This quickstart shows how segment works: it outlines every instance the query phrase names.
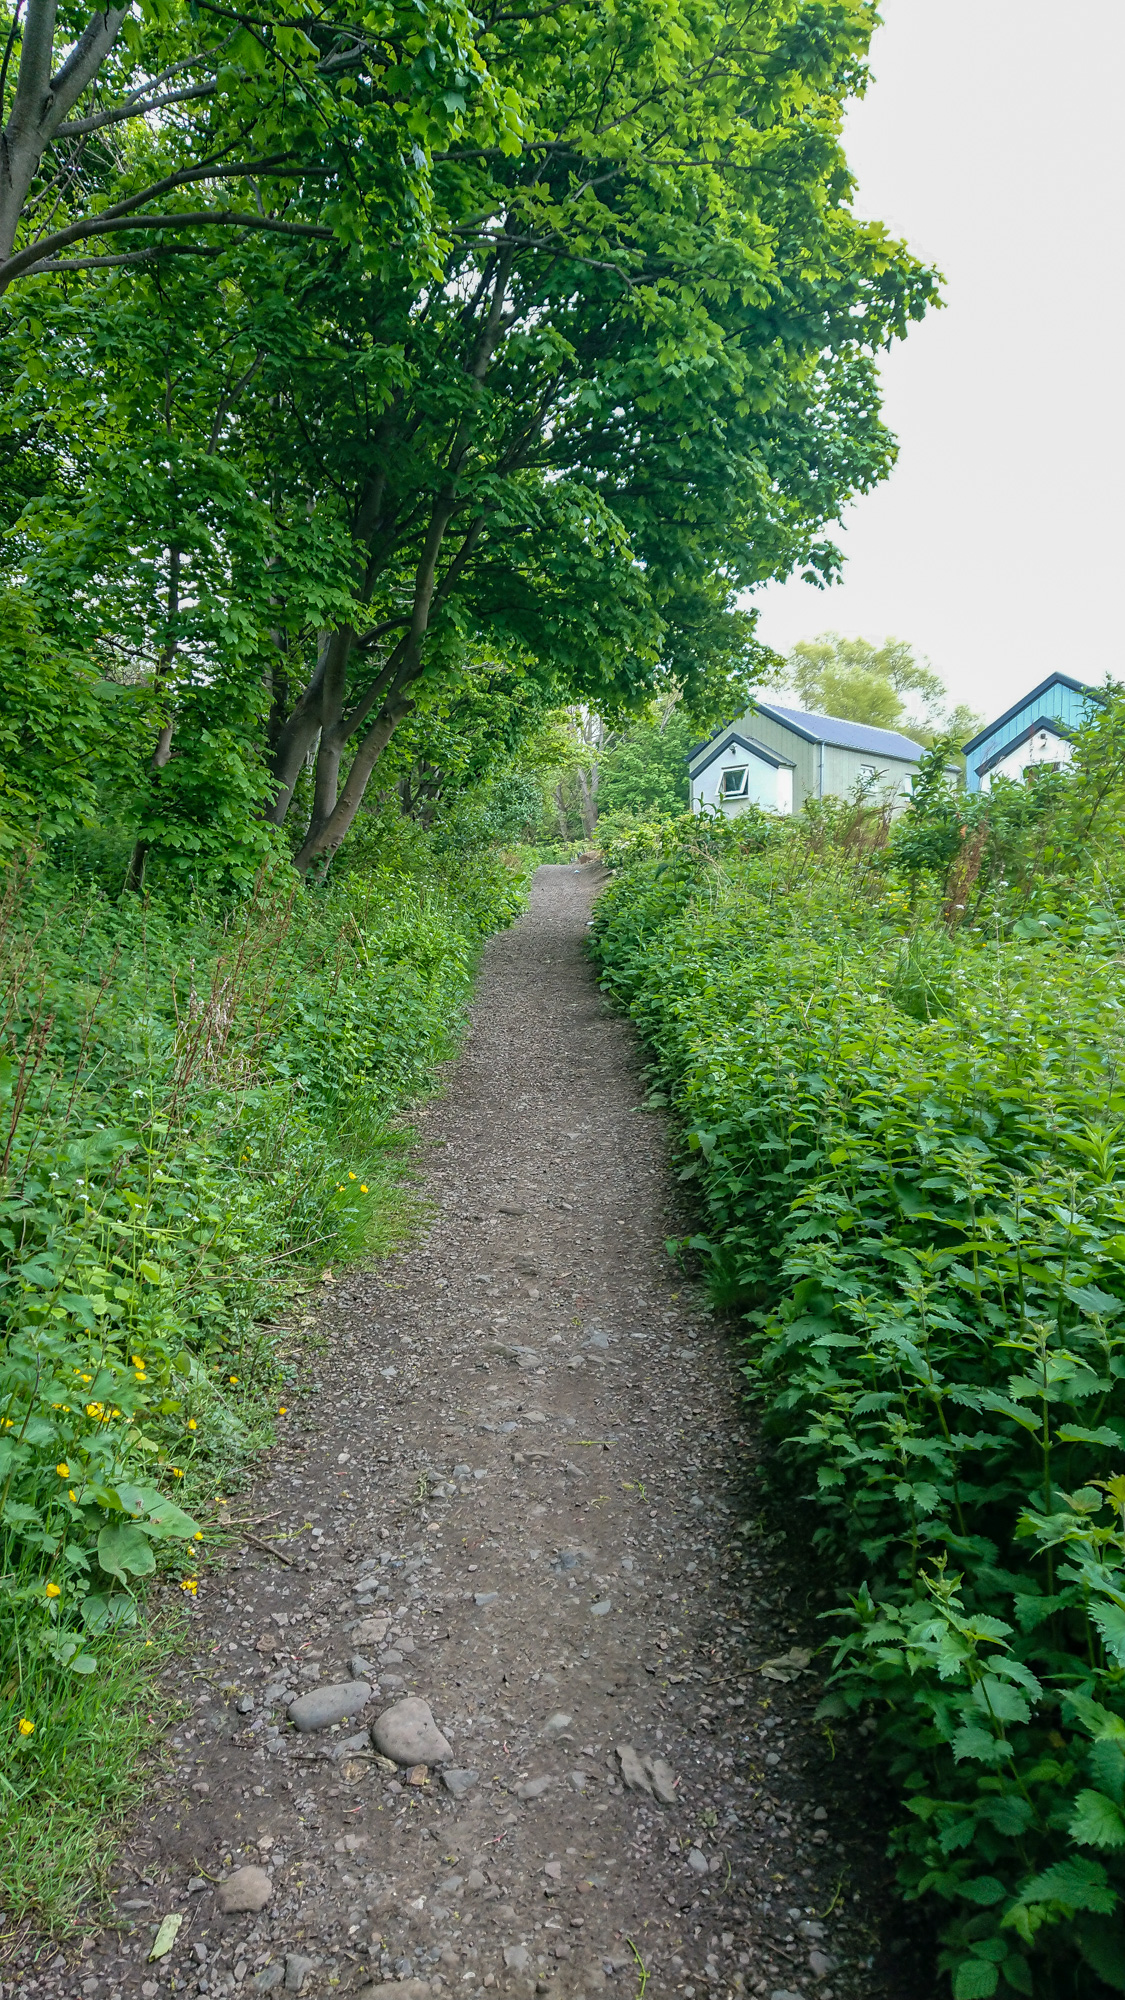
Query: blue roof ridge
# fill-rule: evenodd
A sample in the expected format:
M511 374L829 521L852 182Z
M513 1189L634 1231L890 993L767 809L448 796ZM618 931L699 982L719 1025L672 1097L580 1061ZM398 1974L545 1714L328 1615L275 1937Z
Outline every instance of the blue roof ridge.
M1002 727L1035 702L1052 687L1061 686L1068 688L1073 692L1087 694L1097 700L1099 692L1090 684L1081 682L1057 670L1023 696L999 717L993 720L961 747L967 756Z

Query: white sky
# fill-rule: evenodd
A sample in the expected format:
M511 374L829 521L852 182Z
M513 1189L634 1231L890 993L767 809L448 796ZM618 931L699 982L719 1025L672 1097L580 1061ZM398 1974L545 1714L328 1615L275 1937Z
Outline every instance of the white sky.
M1093 682L1125 671L1121 590L1125 569L1125 132L1120 96L1125 66L1125 4L1113 0L883 0L884 21L872 45L873 86L849 114L845 145L858 182L857 213L875 216L945 274L945 310L930 313L882 363L886 417L901 446L890 480L848 510L843 585L824 594L798 581L757 592L760 636L781 651L828 628L878 641L893 634L929 656L956 698L991 718L1057 667Z

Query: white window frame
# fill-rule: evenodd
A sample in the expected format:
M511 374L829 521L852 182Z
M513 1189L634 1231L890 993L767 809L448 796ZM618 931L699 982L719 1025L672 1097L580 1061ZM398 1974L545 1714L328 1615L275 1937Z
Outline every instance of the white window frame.
M744 798L748 796L749 765L725 768L721 773L719 795L724 802L729 799ZM740 779L741 783L736 788L728 785L728 780L732 778Z

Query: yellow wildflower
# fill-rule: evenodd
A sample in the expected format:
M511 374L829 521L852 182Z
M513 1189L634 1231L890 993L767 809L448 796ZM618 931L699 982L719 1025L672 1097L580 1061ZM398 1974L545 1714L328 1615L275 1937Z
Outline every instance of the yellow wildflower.
M56 1468L56 1472L60 1478L69 1479L70 1475L70 1470L68 1465L65 1461L59 1463Z
M195 1597L197 1592L198 1584L196 1578L186 1578L181 1581L181 1589Z
M369 1191L367 1185L360 1183L360 1192L365 1194Z
M25 1717L21 1717L18 1723L18 1730L20 1735L24 1737L28 1737L35 1732L35 1724Z
M202 1531L196 1531L193 1539L198 1542L200 1542L204 1539Z
M46 1594L48 1598L58 1598L61 1594L61 1589L59 1585L53 1582L49 1582L45 1587Z
M278 1412L279 1415L283 1416L288 1413L287 1410L287 1406L280 1406Z
M68 1497L71 1502L77 1504L77 1496L75 1491L72 1489L68 1492Z
M236 1375L229 1376L229 1382L232 1386L238 1384L240 1378Z
M104 1414L104 1406L100 1402L96 1403L91 1403L86 1406L86 1413L90 1418L100 1419Z
M181 1478L184 1476L181 1468L174 1466L170 1469L174 1478Z
M193 1418L189 1418L187 1421L187 1428L191 1431L195 1431L197 1428L197 1421Z

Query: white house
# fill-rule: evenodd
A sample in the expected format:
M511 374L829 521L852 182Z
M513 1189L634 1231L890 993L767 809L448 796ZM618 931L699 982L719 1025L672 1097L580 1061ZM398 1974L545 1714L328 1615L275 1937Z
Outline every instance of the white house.
M1031 767L1066 765L1073 758L1072 732L1087 723L1096 711L1097 698L1093 689L1057 671L965 744L966 780L968 791L988 791L997 775L1019 781Z
M923 748L898 732L809 713L771 702L755 701L746 715L723 728L688 753L692 811L711 809L736 814L752 804L784 815L801 811L809 798L849 797L860 783L870 785L872 798L891 801L898 810L905 804Z

